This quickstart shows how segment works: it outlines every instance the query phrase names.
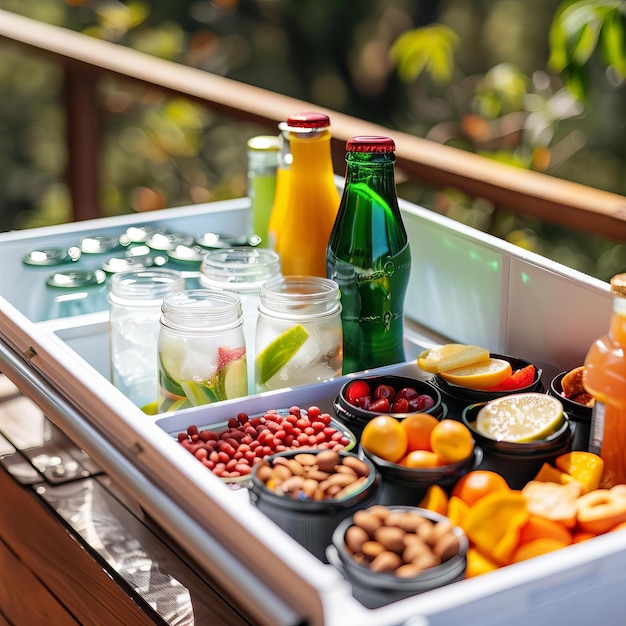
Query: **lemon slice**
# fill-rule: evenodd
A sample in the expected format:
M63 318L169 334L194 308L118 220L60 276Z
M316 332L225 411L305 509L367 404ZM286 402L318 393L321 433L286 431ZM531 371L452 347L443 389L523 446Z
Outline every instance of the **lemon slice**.
M468 366L441 372L440 375L443 379L449 382L469 389L478 390L484 390L496 385L512 375L512 365L506 360L495 358L489 358L485 361Z
M431 373L439 373L445 371L467 366L489 359L490 355L488 350L474 345L469 345L452 343L439 346L423 351L418 358L418 366L424 371Z
M562 403L556 398L540 393L521 393L498 398L489 402L479 410L476 422L476 430L480 433L493 439L501 441L524 443L538 440L546 437L553 433L562 423L564 418Z
M308 339L309 334L303 326L298 324L285 331L264 348L256 358L255 362L258 384L264 384L281 369L285 366Z

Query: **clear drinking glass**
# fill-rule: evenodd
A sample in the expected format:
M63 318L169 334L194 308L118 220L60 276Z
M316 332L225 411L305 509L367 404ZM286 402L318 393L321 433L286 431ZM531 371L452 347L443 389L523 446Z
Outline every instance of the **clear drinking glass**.
M180 272L167 269L142 269L117 273L110 277L109 288L111 375L113 384L138 406L149 410L150 405L155 405L158 397L157 344L160 326L161 304L164 297L168 294L183 290L186 284Z
M161 321L158 345L159 389L159 413L246 396L248 388L246 356L241 299L237 294L206 289L194 289L171 294L164 298L161 309Z
M280 276L266 282L261 289L256 333L255 384L257 392L314 383L329 379L341 374L342 364L342 348L341 307L337 283L329 279L310 276Z

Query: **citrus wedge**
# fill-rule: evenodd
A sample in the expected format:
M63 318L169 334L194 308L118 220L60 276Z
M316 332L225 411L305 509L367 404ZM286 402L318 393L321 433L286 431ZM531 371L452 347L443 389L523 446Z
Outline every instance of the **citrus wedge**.
M285 366L308 339L309 334L303 326L298 324L285 331L264 348L257 356L255 362L258 384L264 384L276 374L281 369Z
M455 369L441 372L440 376L449 383L455 384L469 389L478 390L486 390L496 385L511 376L512 372L511 364L506 360L495 358L489 358L485 361Z
M489 359L490 355L488 350L477 346L452 343L439 346L423 351L418 358L418 366L424 371L431 373L439 373L444 371L463 367Z
M564 418L562 403L556 398L540 393L521 393L498 398L489 402L479 410L476 422L476 431L495 440L522 443L538 440L546 437L553 433L562 423Z
M247 362L245 358L239 358L229 362L221 368L219 373L220 383L220 388L223 395L223 399L231 399L245 396L247 393L248 382L247 381Z

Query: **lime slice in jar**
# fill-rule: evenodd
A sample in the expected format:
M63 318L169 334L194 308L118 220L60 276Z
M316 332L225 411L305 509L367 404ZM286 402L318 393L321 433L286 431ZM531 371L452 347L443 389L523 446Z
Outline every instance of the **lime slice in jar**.
M557 430L563 422L564 417L562 403L556 398L540 393L521 393L498 398L489 402L479 410L476 422L476 430L480 433L496 440L509 442L526 443L543 439Z
M220 400L219 394L207 383L201 383L194 381L182 381L181 386L186 397L193 406L199 406L205 404L209 404Z
M222 399L229 399L241 397L247 395L247 363L245 358L240 358L230 362L220 369L219 378L220 376L220 389L222 393Z
M258 375L257 377L260 384L264 384L269 380L289 362L306 341L310 335L303 326L298 324L285 331L264 348L256 358L255 364Z

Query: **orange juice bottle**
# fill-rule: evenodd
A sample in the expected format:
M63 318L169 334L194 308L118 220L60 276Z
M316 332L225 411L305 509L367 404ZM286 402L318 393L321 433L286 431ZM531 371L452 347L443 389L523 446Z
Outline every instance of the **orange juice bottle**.
M278 235L281 229L288 206L289 190L289 174L291 162L291 155L289 143L289 129L286 122L281 122L278 127L280 132L279 138L280 144L280 148L276 175L275 194L268 224L268 247L276 251L277 245Z
M588 352L584 365L583 383L586 389L595 399L592 416L589 450L601 455L604 461L604 471L601 487L609 488L615 484L626 483L626 274L620 274L611 278L611 292L614 297L612 314L608 334L596 340Z
M326 277L326 249L339 206L340 196L335 184L330 143L331 136L329 131L330 121L327 115L319 113L302 113L288 117L289 143L292 158L289 174L288 196L286 204L287 209L277 232L276 250L280 255L283 275L300 275Z

